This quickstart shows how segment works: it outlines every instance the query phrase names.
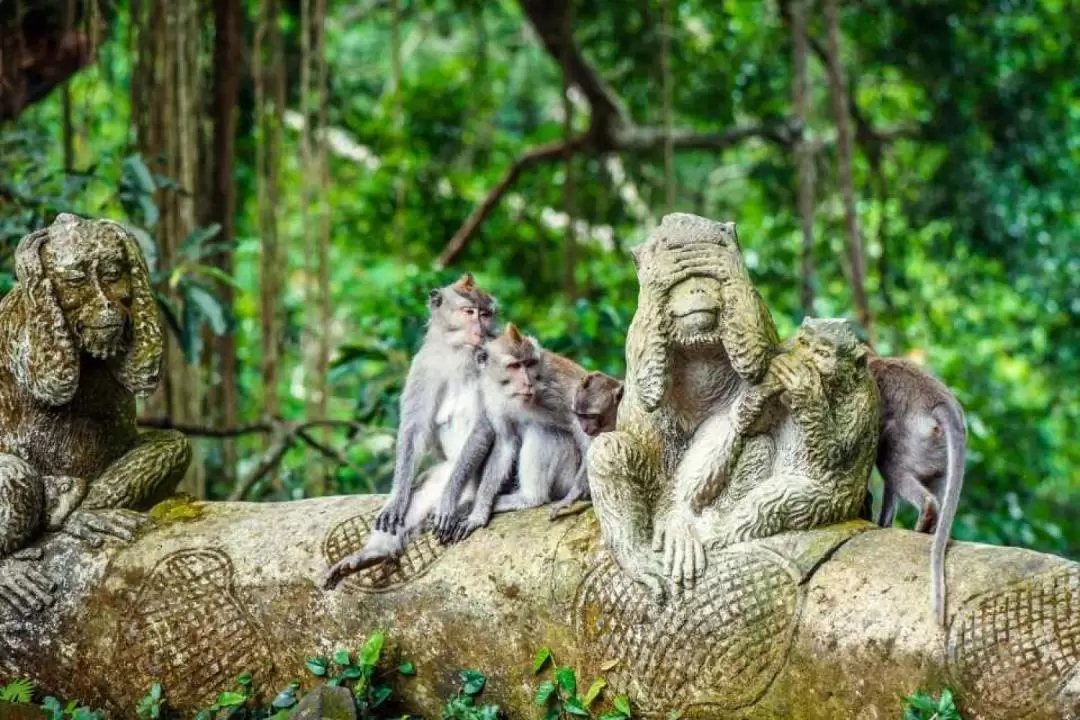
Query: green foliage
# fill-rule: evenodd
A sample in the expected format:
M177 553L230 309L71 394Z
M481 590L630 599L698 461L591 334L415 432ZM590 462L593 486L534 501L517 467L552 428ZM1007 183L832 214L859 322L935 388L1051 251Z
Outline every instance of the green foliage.
M31 680L23 678L13 680L0 688L0 701L14 703L29 703L32 701L35 685Z
M486 677L481 673L475 670L463 670L458 673L463 689L448 701L441 711L441 720L493 720L503 717L502 710L495 704L482 705L477 704L476 696L480 694L486 683Z
M943 689L937 697L923 692L904 697L904 720L964 720L956 707L950 689Z
M619 694L611 698L609 710L601 712L592 708L607 685L607 680L598 676L590 685L584 696L579 696L577 675L573 669L567 666L556 666L554 658L549 648L540 649L535 655L533 663L533 673L538 674L550 663L554 668L554 680L543 680L537 688L534 699L536 705L542 708L544 720L560 720L577 717L596 718L600 720L623 720L632 717L629 700L625 695Z
M162 687L160 683L154 683L147 695L140 700L136 708L136 712L138 717L145 720L157 720L162 717L162 709L166 702L163 693Z
M48 696L43 699L40 708L48 714L51 720L102 720L103 712L81 705L78 701L72 700L65 704L53 696Z

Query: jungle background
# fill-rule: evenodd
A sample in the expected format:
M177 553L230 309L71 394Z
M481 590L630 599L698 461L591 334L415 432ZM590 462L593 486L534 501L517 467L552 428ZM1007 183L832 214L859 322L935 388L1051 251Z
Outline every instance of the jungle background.
M13 284L12 253L19 239L64 211L123 220L146 250L169 335L166 380L140 410L146 427L180 427L196 436L196 457L182 489L198 497L267 500L387 490L392 472L397 402L409 361L424 332L426 291L469 271L500 300L502 314L585 366L622 376L624 336L636 303L636 278L627 251L671 209L735 221L751 273L785 336L807 315L851 317L882 354L904 355L925 363L954 389L967 410L970 456L955 537L1037 548L1080 558L1080 322L1080 43L1080 5L1074 0L745 0L361 0L0 0L0 292Z

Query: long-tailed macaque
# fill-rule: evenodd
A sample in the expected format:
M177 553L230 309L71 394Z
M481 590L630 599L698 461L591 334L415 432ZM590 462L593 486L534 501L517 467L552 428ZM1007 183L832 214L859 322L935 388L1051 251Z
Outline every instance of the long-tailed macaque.
M536 507L570 495L586 482L584 462L589 442L571 409L571 390L581 379L571 380L579 366L560 356L545 352L533 337L524 337L511 322L500 336L487 343L480 358L484 420L476 424L474 431L461 455L455 475L471 473L486 458L476 499L466 517L454 513L437 515L435 529L444 542L459 542L477 528L486 526L493 513ZM453 480L444 492L444 499L451 508L457 506ZM513 475L515 464L517 487L509 493L499 495Z
M915 363L903 359L874 356L870 358L869 369L877 384L881 401L881 430L876 464L885 484L879 523L891 527L895 512L895 497L899 495L920 510L915 531L934 533L931 554L931 602L935 619L942 626L945 621L945 579L944 558L963 483L966 447L966 421L962 407L953 394L945 385Z
M482 413L479 392L479 372L475 356L486 341L495 336L496 305L494 299L476 285L472 275L466 274L452 285L431 291L428 302L430 317L424 343L412 361L400 402L400 422L397 435L395 472L390 497L375 521L375 528L360 551L341 560L327 574L325 585L329 589L349 574L400 555L411 536L421 529L443 493L459 455ZM430 448L439 463L422 474L414 496L413 479L420 462ZM475 489L475 478L465 478L461 484L469 486L458 492L459 499L465 502Z
M572 400L572 410L576 416L584 433L591 438L603 433L615 430L618 406L623 396L624 386L622 381L600 372L589 372L580 382L574 392Z

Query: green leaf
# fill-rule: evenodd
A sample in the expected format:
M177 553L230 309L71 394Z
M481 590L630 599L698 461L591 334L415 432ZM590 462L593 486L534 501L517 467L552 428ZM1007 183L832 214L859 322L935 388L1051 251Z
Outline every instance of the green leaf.
M344 649L338 649L333 654L332 658L335 663L341 666L346 666L350 665L350 653Z
M35 685L32 680L24 678L20 678L12 681L0 689L0 701L15 703L30 703L31 701Z
M355 679L359 678L363 676L363 672L361 669L354 666L349 666L344 669L341 675L342 679Z
M472 696L481 692L486 682L486 677L481 673L475 670L464 670L459 673L463 683L463 692L468 695Z
M247 700L247 696L241 693L227 691L222 693L218 696L217 705L222 708L235 707L245 703Z
M620 694L615 697L613 701L614 707L628 718L632 717L630 703L628 697L624 694Z
M162 697L162 687L160 683L153 683L150 693L151 698L155 701L160 701Z
M64 709L59 700L52 696L48 696L43 699L40 708L51 715L51 720L63 720Z
M150 171L139 154L134 154L124 159L122 163L122 172L131 179L134 185L141 191L147 194L151 194L156 190L156 186Z
M328 680L326 684L331 687L336 687L340 686L340 684L343 678L341 677L333 677Z
M572 715L589 717L589 711L584 707L579 699L575 697L571 697L563 702L563 710Z
M378 663L385 640L385 635L381 632L376 632L369 637L360 653L359 664L363 666L374 666Z
M319 677L325 676L327 672L327 661L324 657L309 658L305 663L308 670L313 674Z
M391 696L392 692L391 688L384 686L380 686L374 690L372 704L373 708L377 707L386 701Z
M606 680L602 677L598 677L593 682L589 688L583 700L583 703L586 708L590 707L603 689L607 685Z
M143 255L149 270L152 274L156 272L159 257L157 246L150 234L144 229L136 225L129 223L122 223L123 227L129 231L133 236Z
M198 228L194 230L186 237L181 246L182 249L186 249L195 248L218 235L222 229L219 223L213 223L210 225Z
M278 693L272 701L271 706L278 709L289 708L296 704L297 700L296 695L296 688L291 686Z
M534 658L533 665L533 670L534 674L538 673L552 657L552 654L549 648L545 647L538 650Z
M542 705L546 704L556 690L555 682L549 680L545 680L538 686L535 696L535 705Z
M220 336L227 332L228 326L224 308L217 298L208 291L196 284L188 284L185 289L186 299L197 306L202 316L206 318L214 334Z
M252 675L249 673L244 673L239 676L236 681L239 685L247 687L251 686L253 681Z
M562 691L568 695L572 695L576 693L576 676L574 670L566 665L557 669L555 673L557 682Z
M409 661L405 661L400 664L398 668L399 673L406 676L410 676L415 675L415 669L413 663Z
M625 720L626 716L622 712L615 710L606 712L600 716L599 720Z

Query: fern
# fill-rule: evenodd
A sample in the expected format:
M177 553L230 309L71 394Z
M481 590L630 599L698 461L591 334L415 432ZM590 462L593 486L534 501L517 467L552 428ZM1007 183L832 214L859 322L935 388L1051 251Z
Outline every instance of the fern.
M0 689L0 701L15 703L31 703L35 686L34 682L28 679L22 678L11 681Z

